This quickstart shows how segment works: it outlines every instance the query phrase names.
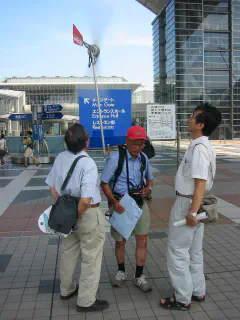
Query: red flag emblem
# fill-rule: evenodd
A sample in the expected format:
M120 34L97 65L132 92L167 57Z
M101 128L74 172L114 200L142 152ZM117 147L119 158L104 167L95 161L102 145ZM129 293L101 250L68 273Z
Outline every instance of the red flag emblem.
M83 46L83 37L79 31L73 23L73 42L78 45Z

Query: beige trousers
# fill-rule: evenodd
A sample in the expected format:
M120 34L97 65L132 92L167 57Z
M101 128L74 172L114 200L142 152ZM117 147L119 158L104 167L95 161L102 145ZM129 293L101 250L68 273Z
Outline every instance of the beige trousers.
M60 276L61 286L60 284L61 295L66 296L75 291L76 287L76 283L73 282L73 276L79 256L81 261L81 271L79 281L79 285L77 305L81 307L90 307L95 301L100 279L103 250L105 235L104 229L105 219L102 211L98 207L88 209L80 219L78 219L76 231L71 234L67 237L63 239L62 246L62 256L60 268Z

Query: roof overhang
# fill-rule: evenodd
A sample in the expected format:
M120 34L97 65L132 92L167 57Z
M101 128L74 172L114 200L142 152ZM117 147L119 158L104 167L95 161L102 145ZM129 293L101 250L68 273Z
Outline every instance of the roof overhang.
M26 92L18 91L10 90L0 89L0 97L4 97L10 99L17 99L24 95L25 93Z
M27 83L29 82L23 83L17 83L19 82L13 83L1 83L0 81L0 88L7 87L7 88L14 87L22 88L22 90L24 90L24 86L29 86L27 87L34 86L60 86L58 85L65 86L75 86L77 90L78 89L95 89L95 83L93 82L65 82L37 83ZM98 88L101 89L121 89L130 90L134 92L137 88L141 86L141 83L127 82L98 82Z
M137 1L145 7L154 13L157 14L167 5L170 0L135 0Z

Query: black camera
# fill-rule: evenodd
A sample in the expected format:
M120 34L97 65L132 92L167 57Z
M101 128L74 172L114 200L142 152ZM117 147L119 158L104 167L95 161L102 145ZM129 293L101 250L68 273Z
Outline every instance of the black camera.
M129 196L133 198L136 202L139 207L141 208L143 206L144 202L144 200L140 193L141 188L137 187L137 188L132 187L130 191L129 192Z

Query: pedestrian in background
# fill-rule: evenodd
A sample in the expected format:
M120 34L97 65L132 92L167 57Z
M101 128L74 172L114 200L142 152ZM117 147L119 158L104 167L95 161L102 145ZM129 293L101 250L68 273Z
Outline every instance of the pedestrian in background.
M33 152L32 131L27 131L27 136L24 140L24 166L27 167L28 165L28 159L32 157L33 163L35 163L37 167L39 165L39 161L34 157Z
M6 145L5 135L2 132L0 140L0 159L2 167L2 168L6 168L5 167L6 162L5 162L4 158L7 153L8 149Z

